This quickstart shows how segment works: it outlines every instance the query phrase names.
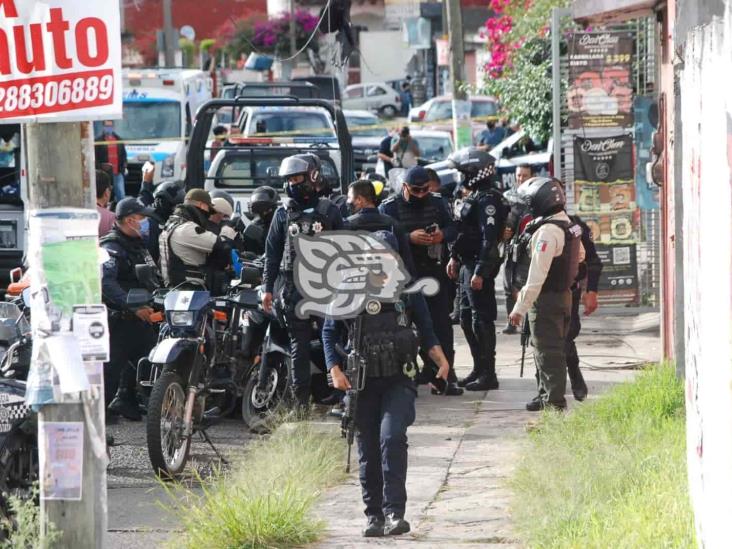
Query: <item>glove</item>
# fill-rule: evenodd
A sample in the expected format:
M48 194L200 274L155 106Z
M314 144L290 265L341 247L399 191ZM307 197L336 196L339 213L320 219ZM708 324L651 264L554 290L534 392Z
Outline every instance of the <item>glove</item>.
M223 239L227 239L228 240L233 241L236 239L237 235L236 231L231 227L229 226L222 226L220 233L220 235Z

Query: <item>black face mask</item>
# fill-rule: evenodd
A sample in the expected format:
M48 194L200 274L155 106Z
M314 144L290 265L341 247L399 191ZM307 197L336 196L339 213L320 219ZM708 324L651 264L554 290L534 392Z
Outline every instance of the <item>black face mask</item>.
M315 195L315 189L311 184L307 182L293 185L288 184L286 190L288 196L297 202L303 205L307 204L312 200Z

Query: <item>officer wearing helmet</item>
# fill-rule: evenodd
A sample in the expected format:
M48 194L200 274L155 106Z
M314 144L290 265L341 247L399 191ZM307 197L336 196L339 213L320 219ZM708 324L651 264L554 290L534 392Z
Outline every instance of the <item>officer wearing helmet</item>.
M566 409L565 395L567 371L565 346L570 324L572 301L571 289L577 276L580 262L584 261L584 249L581 242L582 228L571 221L564 208L566 201L561 182L553 178L535 177L523 183L517 190L518 197L526 204L534 220L526 226L517 246L517 261L514 271L515 287L521 288L515 305L509 319L514 326L520 326L528 313L535 359L539 377L539 396L526 405L528 411L537 411L549 407L557 409Z
M234 214L234 201L230 194L225 191L216 189L209 192L215 213L212 214L209 219L210 223L214 226L214 232L219 233L221 227L225 224L230 224L236 231L236 227L233 227L231 221Z
M462 186L470 192L460 205L459 216L460 233L451 251L451 258L447 268L448 275L453 279L460 278L460 323L470 348L473 361L473 369L467 377L460 380L459 384L471 391L496 390L499 386L496 374L495 361L497 304L495 297L495 279L499 271L501 262L498 246L506 217L506 211L501 194L495 187L495 159L487 152L471 146L455 152L448 159L453 168L462 174L463 179Z
M446 201L440 196L429 191L430 177L424 167L416 166L406 172L401 192L383 201L379 208L380 212L390 216L398 221L409 236L411 254L414 261L417 277L436 278L443 288L448 284L446 277L442 251L444 244L454 241L457 235L457 230L448 209ZM441 291L437 294L426 298L435 331L441 346L450 364L449 381L445 390L446 395L460 395L464 392L456 384L457 379L454 372L454 343L448 291ZM437 369L432 361L424 356L426 368L421 377L421 381L428 382Z
M257 255L264 255L267 235L279 202L279 194L274 188L267 186L261 186L254 191L249 200L248 205L249 211L254 217L253 221L242 231L241 235L243 242L244 249Z
M284 158L278 174L285 180L284 187L287 197L276 211L268 233L265 250L265 267L263 275L264 292L262 302L264 311L271 314L276 284L278 297L284 305L293 362L293 391L298 407L306 412L310 397L310 344L312 332L312 324L310 318L302 319L295 314L295 306L302 299L294 284L293 273L295 258L294 238L299 234L312 235L323 231L343 229L343 220L337 207L326 197L318 195L318 189L323 187L320 161L315 154L299 154Z
M170 180L162 181L155 187L153 183L155 170L154 165L150 165L148 169L143 169L143 178L138 199L144 205L152 208L147 234L143 235L146 241L146 245L155 262L159 262L160 255L159 246L159 237L167 221L177 206L183 202L185 195L184 187L182 182Z
M177 207L165 226L159 240L160 250L160 266L166 285L175 286L187 281L197 281L205 283L211 292L218 293L222 290L217 285L219 278L216 274L225 269L230 263L230 252L237 234L231 227L223 226L218 234L212 231L210 225L210 217L216 213L213 202L208 192L202 189L192 189L186 195L183 203Z

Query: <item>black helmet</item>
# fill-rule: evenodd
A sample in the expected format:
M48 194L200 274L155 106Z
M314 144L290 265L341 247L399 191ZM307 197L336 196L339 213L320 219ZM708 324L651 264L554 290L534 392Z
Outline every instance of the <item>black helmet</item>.
M517 194L527 206L534 217L540 217L550 215L563 210L566 204L566 198L560 181L554 178L542 177L533 177L522 184L517 190Z
M155 200L167 205L171 209L178 205L183 203L185 195L182 183L171 180L170 180L159 183L153 193L153 197Z
M212 200L217 198L221 198L228 202L231 207L232 211L235 209L235 203L233 197L227 192L223 190L219 189L209 191L209 194Z
M250 213L261 216L266 212L275 208L276 208L279 201L279 194L274 188L267 186L261 186L254 191L249 200L248 205Z
M474 147L467 147L454 152L447 158L450 166L460 172L464 177L463 183L466 188L474 188L481 183L488 183L493 181L495 170L495 158L487 152Z

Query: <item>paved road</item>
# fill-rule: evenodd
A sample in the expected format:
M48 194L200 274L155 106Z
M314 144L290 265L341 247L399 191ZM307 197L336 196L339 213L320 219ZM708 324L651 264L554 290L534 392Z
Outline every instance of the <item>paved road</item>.
M510 547L515 544L508 511L509 495L505 485L525 440L525 425L534 416L524 411L523 405L535 394L532 355L529 349L525 378L518 377L520 352L519 337L498 335L498 368L501 390L454 397L431 396L424 386L420 388L417 421L410 431L410 457L408 518L412 523L414 532L400 540L369 540L368 546L417 544L421 547L490 546ZM160 506L167 500L164 491L152 476L144 440L144 424L126 422L109 428L121 446L113 448L109 474L109 547L129 549L154 547L176 535L177 521ZM632 316L613 314L588 319L578 341L591 397L595 397L610 386L633 375L633 367L641 362L659 360L660 340L655 332L637 332L653 325L657 315ZM345 485L332 489L319 503L316 513L329 524L328 536L320 547L366 547L359 535L363 518L356 476L352 475ZM230 420L210 430L211 436L220 451L228 458L235 457L252 437L238 420ZM204 442L196 441L192 448L194 466L205 475L217 462L215 454ZM456 327L458 373L464 375L469 369L469 353L460 329Z

